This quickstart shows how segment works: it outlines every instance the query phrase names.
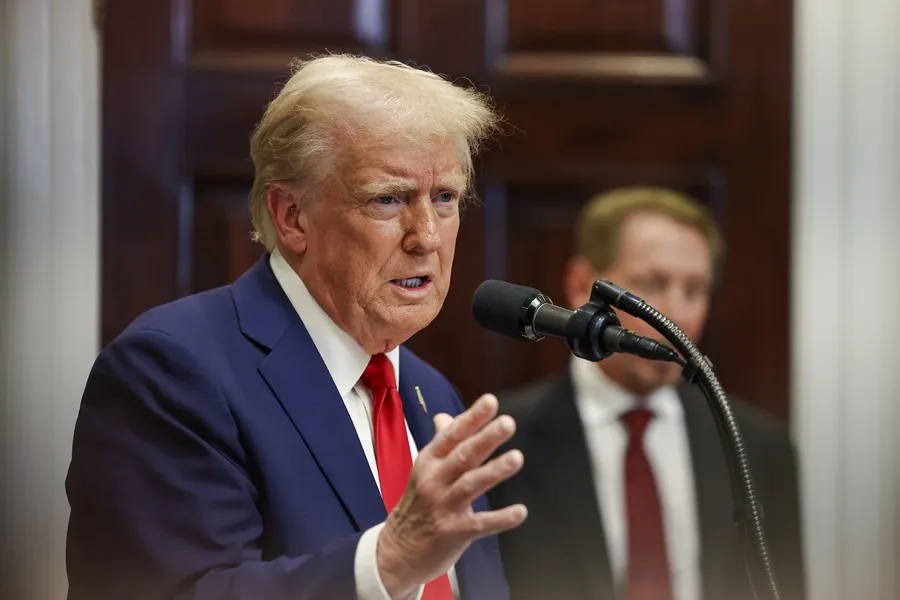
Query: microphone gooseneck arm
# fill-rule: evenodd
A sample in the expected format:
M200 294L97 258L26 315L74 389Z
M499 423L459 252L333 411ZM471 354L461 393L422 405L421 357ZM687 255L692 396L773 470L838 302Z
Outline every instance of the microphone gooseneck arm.
M742 437L735 420L725 392L715 375L711 364L684 333L670 320L641 299L608 281L600 280L593 285L592 297L607 302L614 307L648 323L669 340L688 360L682 372L685 379L690 383L698 381L715 418L729 473L735 510L734 517L736 525L740 528L745 542L753 541L757 565L748 564L750 582L755 594L767 588L767 597L773 600L780 599L763 523L762 509L757 500L749 462ZM763 585L758 585L754 580L760 573L764 579ZM746 557L749 563L753 554L747 552Z

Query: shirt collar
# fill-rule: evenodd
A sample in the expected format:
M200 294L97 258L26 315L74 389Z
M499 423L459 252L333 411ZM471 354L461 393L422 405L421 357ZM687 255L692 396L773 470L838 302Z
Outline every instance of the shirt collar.
M569 368L575 393L576 403L583 422L598 425L619 420L624 413L636 407L638 399L610 379L595 363L573 356L570 362ZM654 411L656 417L668 420L683 420L683 408L674 387L666 386L655 391L645 398L645 406Z
M341 397L345 398L359 381L372 356L334 322L315 300L302 280L276 248L272 251L269 260L274 275L306 328L330 375ZM394 369L395 381L399 381L399 346L386 353Z

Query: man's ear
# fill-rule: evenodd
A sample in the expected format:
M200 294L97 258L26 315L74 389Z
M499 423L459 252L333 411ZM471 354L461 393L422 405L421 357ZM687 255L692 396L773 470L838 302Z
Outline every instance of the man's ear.
M306 250L308 226L306 213L302 209L302 200L297 192L279 184L273 184L268 187L266 199L267 207L273 226L278 238L279 245L294 254L303 254Z
M567 263L563 275L563 288L569 308L574 310L588 302L593 284L597 278L595 269L587 259L581 256L573 256Z

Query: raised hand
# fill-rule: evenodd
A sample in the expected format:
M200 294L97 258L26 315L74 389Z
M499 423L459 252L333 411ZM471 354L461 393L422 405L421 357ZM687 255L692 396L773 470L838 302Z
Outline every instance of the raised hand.
M497 417L498 401L493 395L487 394L478 399L469 409L455 418L443 413L435 416L436 436L418 455L411 471L407 489L380 532L377 551L378 567L385 587L392 598L406 598L419 586L443 574L454 564L473 541L517 527L527 516L526 506L520 504L475 513L471 506L475 499L519 471L524 459L520 451L513 449L484 463L515 431L515 421L507 415Z

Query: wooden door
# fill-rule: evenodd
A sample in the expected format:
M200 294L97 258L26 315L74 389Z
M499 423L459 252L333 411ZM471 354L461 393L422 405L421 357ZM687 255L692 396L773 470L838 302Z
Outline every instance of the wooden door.
M791 44L791 3L780 0L190 0L108 0L104 25L103 158L103 339L108 341L143 310L179 296L232 281L263 252L249 240L247 197L252 175L248 152L248 134L286 74L289 58L312 51L350 51L413 62L489 90L516 129L478 161L478 188L484 205L465 214L450 295L439 319L409 342L411 347L445 373L471 402L479 393L516 386L561 367L569 353L562 342L509 342L479 329L471 319L470 300L475 287L488 276L533 285L562 302L560 274L571 245L571 226L579 208L590 195L613 186L638 183L666 185L689 191L712 208L725 231L728 253L703 349L710 355L727 390L785 417L788 409Z

